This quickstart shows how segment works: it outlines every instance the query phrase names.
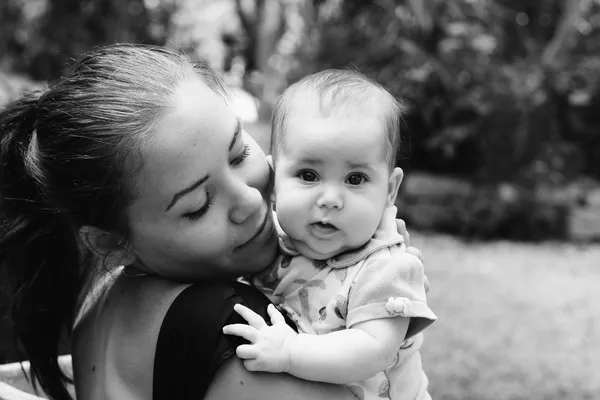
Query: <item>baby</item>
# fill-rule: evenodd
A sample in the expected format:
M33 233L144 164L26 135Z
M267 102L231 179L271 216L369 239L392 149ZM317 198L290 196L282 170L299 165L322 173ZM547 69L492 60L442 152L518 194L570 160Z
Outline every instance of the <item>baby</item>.
M420 260L406 252L406 247L397 231L395 200L404 172L395 166L400 140L401 105L381 86L357 72L336 70L328 70L308 76L286 89L274 110L272 130L272 163L275 171L274 192L280 240L280 254L272 267L252 278L252 282L292 317L300 333L293 331L285 322L281 313L272 305L268 309L272 325L268 325L259 315L239 304L234 308L249 324L226 325L223 332L243 337L251 344L238 346L237 353L248 369L254 371L286 372L303 379L344 384L360 399L429 399L426 377L422 370L419 350L422 340L420 332L434 322L436 317L426 304L426 280Z

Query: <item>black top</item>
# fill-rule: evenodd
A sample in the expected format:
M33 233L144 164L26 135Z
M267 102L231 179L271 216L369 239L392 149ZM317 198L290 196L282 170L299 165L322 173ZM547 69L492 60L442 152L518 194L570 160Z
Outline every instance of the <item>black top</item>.
M235 350L238 345L246 343L245 339L223 334L222 327L229 324L246 322L232 308L237 303L243 304L260 314L270 325L270 321L266 309L270 301L256 289L243 283L232 281L199 283L190 286L181 292L169 308L161 327L156 348L153 381L153 400L180 399L198 399L203 398L217 370L226 359L235 354ZM286 317L288 324L295 328L293 323Z

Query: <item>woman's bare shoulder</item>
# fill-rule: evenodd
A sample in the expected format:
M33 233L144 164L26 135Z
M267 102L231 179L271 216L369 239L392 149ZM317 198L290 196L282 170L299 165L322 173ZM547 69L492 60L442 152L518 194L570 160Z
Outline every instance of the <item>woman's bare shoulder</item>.
M342 386L302 380L287 374L274 374L262 372L250 372L245 369L241 361L234 355L227 360L219 369L204 399L209 400L217 400L230 399L247 400L262 399L267 400L274 399L307 400L311 399L320 400L357 400L350 392Z
M116 382L124 383L119 391L121 398L151 398L154 355L161 324L170 306L175 299L188 285L175 283L162 279L147 277L129 277L121 275L102 281L103 288L97 287L91 292L92 296L84 303L73 332L72 347L73 364L78 398L87 399L106 398L107 388L114 394Z

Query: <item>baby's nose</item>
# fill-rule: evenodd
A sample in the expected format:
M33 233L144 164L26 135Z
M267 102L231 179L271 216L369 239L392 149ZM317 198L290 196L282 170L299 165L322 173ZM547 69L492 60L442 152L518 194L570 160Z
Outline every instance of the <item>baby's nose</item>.
M343 207L343 197L342 190L335 185L329 185L325 186L317 201L318 206L332 209L336 208L341 210Z

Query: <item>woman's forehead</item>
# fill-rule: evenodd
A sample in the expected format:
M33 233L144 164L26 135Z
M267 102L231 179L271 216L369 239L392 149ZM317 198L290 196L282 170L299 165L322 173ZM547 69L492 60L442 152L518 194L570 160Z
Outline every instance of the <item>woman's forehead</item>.
M192 181L210 172L228 160L229 146L238 123L235 113L222 96L214 92L199 81L181 87L173 97L171 105L142 145L141 152L143 159L142 167L138 181L138 194L141 201L147 196L149 201L162 203L165 197L171 196L180 187L182 182Z
M196 113L204 111L210 111L214 112L218 110L225 111L230 111L227 100L223 94L216 92L198 78L192 78L183 81L175 91L170 99L168 115L186 114L189 112Z

